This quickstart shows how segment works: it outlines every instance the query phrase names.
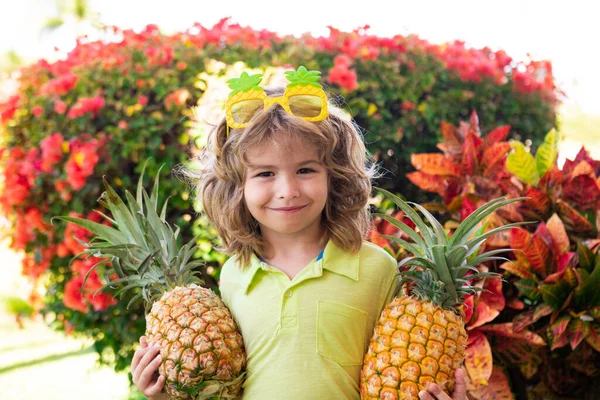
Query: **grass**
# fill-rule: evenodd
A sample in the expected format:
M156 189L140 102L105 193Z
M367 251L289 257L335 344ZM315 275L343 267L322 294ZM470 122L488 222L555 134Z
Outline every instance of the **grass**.
M52 331L42 320L24 320L25 329L19 329L9 315L0 313L0 335L2 339L0 346L0 385L3 399L13 399L78 400L82 399L91 400L125 400L132 397L126 373L117 374L109 367L100 367L96 364L97 356L93 350L91 342L64 336L60 333Z

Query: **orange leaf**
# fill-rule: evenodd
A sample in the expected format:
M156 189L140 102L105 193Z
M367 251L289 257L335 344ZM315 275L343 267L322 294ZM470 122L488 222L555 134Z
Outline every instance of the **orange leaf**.
M463 156L461 165L463 173L468 175L472 175L478 167L477 153L474 136L471 132L468 133L463 143L462 148L462 156Z
M480 301L476 306L473 314L475 318L473 323L469 325L468 329L473 329L493 320L499 315L500 311L489 306L489 304Z
M511 390L507 376L501 367L493 366L492 372L490 376L488 385L479 387L469 393L474 397L480 400L514 400L514 396Z
M570 321L567 331L567 336L572 350L574 350L585 338L589 332L589 322L584 321L578 318Z
M534 309L519 314L513 319L514 329L517 333L538 320L543 317L551 314L553 310L550 306L542 303Z
M541 190L531 188L526 191L525 196L531 198L524 201L521 207L525 212L529 211L528 215L533 215L539 218L544 218L550 209L550 201L547 193Z
M459 177L461 176L460 166L456 164L442 154L434 153L423 153L419 154L411 154L411 163L416 169L427 174L436 175L447 176L447 175Z
M595 177L593 178L587 175L578 175L563 186L562 193L563 198L578 210L593 210L600 200L600 189L596 184Z
M562 347L568 344L568 340L566 332L568 326L571 319L570 315L566 314L559 317L555 322L548 326L547 333L548 338L551 343L551 350Z
M433 192L437 193L441 195L446 191L448 186L448 179L440 176L432 175L418 171L409 173L405 176L414 184L424 191Z
M482 136L481 135L479 127L479 121L477 113L474 109L471 114L470 120L469 123L469 133L470 133L478 137Z
M499 311L503 310L505 306L505 299L502 290L502 280L497 278L492 279L487 279L484 285L484 290L479 298L479 302L485 302L492 308Z
M584 175L592 177L595 177L595 172L593 167L586 161L581 161L574 167L571 173L571 177L573 178Z
M499 142L504 141L507 137L510 130L510 125L504 125L506 126L501 126L496 128L486 135L485 139L484 139L487 144L495 144Z
M453 156L461 154L462 147L457 135L456 134L456 127L448 122L442 121L441 124L441 132L443 140L443 143L438 144L437 148L439 148L448 156Z
M598 352L600 352L600 325L596 324L597 325L591 325L590 327L588 336L585 338L587 343Z
M484 175L487 175L490 170L497 167L497 163L505 159L508 153L511 149L510 143L506 142L502 142L500 143L495 143L486 149L484 152L481 160L481 164L484 168Z
M563 253L568 252L570 245L569 239L563 223L555 212L547 222L546 226L549 232L552 237L552 248L556 256Z
M465 356L465 367L471 379L473 385L476 387L483 385L487 385L492 372L493 364L491 347L485 335L480 330L470 331Z
M532 238L530 245L525 251L525 254L529 263L537 273L544 277L548 274L551 261L550 248L539 235L535 234Z
M558 208L558 214L568 230L581 233L585 233L593 231L594 227L590 221L589 221L576 210L567 203L561 199L558 199L556 204Z
M509 261L502 264L500 268L505 270L512 274L513 274L521 278L528 279L532 278L535 276L530 266L527 262L524 262L517 260L513 261Z
M546 343L542 337L537 334L527 330L523 330L519 332L515 332L513 329L513 322L497 324L492 324L484 325L478 329L482 331L487 332L506 337L517 339L521 339L533 345L540 346L545 346Z

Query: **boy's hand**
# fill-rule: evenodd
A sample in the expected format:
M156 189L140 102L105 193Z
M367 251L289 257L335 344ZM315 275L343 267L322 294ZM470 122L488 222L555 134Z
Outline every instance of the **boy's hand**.
M150 400L157 400L168 399L167 394L161 392L165 383L165 378L158 374L157 370L161 362L161 358L158 347L148 347L148 343L144 335L140 339L141 348L136 351L133 357L131 365L131 370L133 378L133 382L140 392Z
M442 390L438 385L434 384L430 384L428 388L429 392L422 390L424 391L419 392L419 398L422 400L467 400L466 391L466 381L463 368L458 368L455 373L456 385L451 397Z

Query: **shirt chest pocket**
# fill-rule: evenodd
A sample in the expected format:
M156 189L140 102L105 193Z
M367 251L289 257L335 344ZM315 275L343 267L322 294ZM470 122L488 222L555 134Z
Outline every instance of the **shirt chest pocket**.
M362 364L368 314L367 312L339 303L327 301L318 301L317 324L317 353L324 357L332 360L342 366L358 365Z

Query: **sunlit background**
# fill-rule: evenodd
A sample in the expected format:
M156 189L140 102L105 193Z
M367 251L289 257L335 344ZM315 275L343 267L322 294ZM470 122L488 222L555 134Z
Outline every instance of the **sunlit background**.
M5 81L9 71L20 65L30 63L42 58L52 61L64 57L75 45L77 35L88 35L92 41L99 38L98 24L115 25L121 28L139 31L148 24L155 24L166 33L183 31L197 22L208 28L224 17L232 17L232 22L286 34L298 35L308 31L316 36L327 35L329 25L344 31L368 25L372 34L383 36L415 34L433 43L460 40L476 48L489 47L493 50L503 49L515 60L551 60L557 84L565 94L559 110L560 150L561 159L573 157L583 143L596 158L600 157L600 80L597 45L600 33L595 2L573 1L507 0L500 2L466 1L391 1L373 0L361 2L309 0L289 2L275 1L212 1L174 0L164 1L120 0L90 0L86 9L79 12L69 7L72 1L38 0L0 0L0 70ZM48 345L65 350L80 348L77 342L64 342L55 335L45 331L37 336L37 347L31 347L24 353L13 353L4 344L0 344L0 385L3 399L22 398L92 398L90 393L98 393L98 398L121 398L128 392L125 375L114 376L109 369L93 369L94 354L83 353L69 359L54 362L54 371L42 370L40 366L9 370L7 366L24 360L55 353ZM29 284L20 275L20 264L14 254L3 252L3 277L0 281L0 295L27 293ZM64 393L64 397L52 397L69 388L60 386L48 396L44 384L60 382L57 376L65 373L86 383L86 393ZM21 343L27 343L20 331L13 330L15 337L21 336ZM1 314L3 324L13 323L8 316ZM27 381L32 382L27 389L20 384Z

